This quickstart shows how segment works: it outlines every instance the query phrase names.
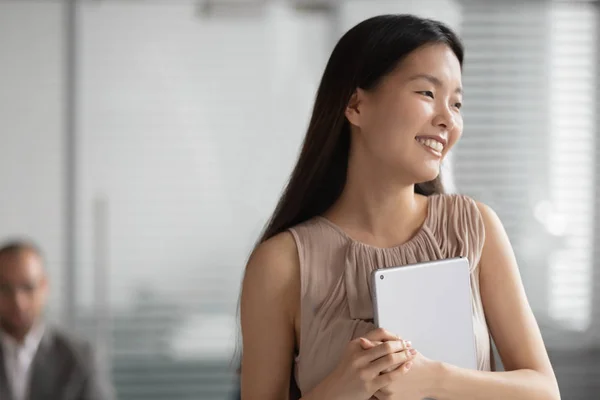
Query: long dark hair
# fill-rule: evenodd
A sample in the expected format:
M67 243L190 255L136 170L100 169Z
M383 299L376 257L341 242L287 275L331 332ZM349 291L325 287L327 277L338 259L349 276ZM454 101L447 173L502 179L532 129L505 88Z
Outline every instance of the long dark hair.
M381 15L363 21L346 33L336 45L326 67L317 93L312 115L297 163L278 203L259 240L259 244L295 225L327 211L340 196L346 182L350 142L350 127L344 112L352 95L357 88L367 90L375 88L382 79L394 69L403 58L416 49L426 44L443 43L450 47L462 67L464 51L461 41L449 27L435 20L421 18L411 15ZM415 192L428 196L432 194L445 192L439 175L435 180L415 185Z

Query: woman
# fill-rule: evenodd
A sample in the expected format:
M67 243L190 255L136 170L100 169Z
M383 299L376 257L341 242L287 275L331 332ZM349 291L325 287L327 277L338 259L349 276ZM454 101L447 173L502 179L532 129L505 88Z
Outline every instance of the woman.
M557 383L538 328L526 298L511 247L500 221L491 209L464 196L444 194L439 175L441 162L462 134L463 123L460 111L463 47L454 33L440 22L404 15L385 15L366 20L349 31L336 45L324 73L303 148L288 185L263 236L248 263L242 289L241 313L243 338L242 393L243 400L277 400L289 398L288 388L296 382L304 400L421 399L427 397L438 399L535 400L560 398ZM410 346L410 340L373 327L368 276L373 269L465 255L471 263L473 318L477 344L478 370L466 370L429 359ZM507 372L493 372L490 335L495 341ZM411 307L409 297L403 307Z

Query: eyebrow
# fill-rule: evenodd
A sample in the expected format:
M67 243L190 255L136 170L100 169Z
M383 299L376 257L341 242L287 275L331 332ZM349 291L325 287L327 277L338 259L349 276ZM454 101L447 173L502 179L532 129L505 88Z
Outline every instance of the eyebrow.
M444 86L442 81L438 78L434 76L427 74L418 74L413 76L408 80L410 81L422 79L426 80L430 82L434 85L440 87ZM463 91L461 87L457 87L454 92L458 94L463 94Z

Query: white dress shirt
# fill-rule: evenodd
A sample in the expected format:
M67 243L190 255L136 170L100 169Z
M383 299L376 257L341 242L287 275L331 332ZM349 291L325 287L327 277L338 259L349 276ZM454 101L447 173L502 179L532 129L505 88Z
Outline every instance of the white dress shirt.
M13 396L13 400L26 400L28 394L32 363L44 333L44 326L38 325L30 331L22 344L17 342L14 338L3 332L0 332L3 351L6 375Z

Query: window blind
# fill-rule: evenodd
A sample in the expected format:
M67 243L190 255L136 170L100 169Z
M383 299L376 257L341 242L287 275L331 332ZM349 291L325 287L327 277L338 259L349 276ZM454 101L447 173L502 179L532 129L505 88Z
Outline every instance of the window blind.
M592 184L595 176L595 154L597 86L597 10L594 5L587 3L574 4L559 3L550 5L550 50L551 88L550 119L551 123L550 138L550 178L552 213L549 228L554 229L565 238L564 244L560 250L555 251L550 264L550 289L549 304L551 316L572 328L582 331L589 329L591 320L592 280L595 206L594 202L595 190Z
M577 399L592 398L599 389L600 375L598 345L600 296L593 297L592 287L600 288L597 245L598 229L598 148L596 140L598 117L598 4L594 2L551 2L547 1L505 2L463 1L463 36L467 50L463 81L465 89L465 131L454 156L455 180L459 190L491 205L502 219L513 245L530 302L538 320L556 372L563 397Z
M540 283L549 281L547 254L554 239L535 215L536 206L549 198L549 167L550 163L548 134L551 126L549 115L550 78L548 65L550 58L548 41L549 29L549 9L541 2L488 2L471 1L463 3L463 16L462 35L466 49L463 83L465 89L464 134L456 149L454 158L455 178L458 190L488 204L496 211L503 222L520 263L522 276L533 308L542 319L547 317L548 284Z
M600 348L600 247L594 244L594 285L592 293L593 300L592 309L592 325L590 329L593 345ZM596 140L596 173L594 183L595 189L595 244L600 237L600 202L600 140ZM597 1L595 4L596 22L596 27L597 33L600 29L600 5ZM600 40L596 40L596 65L600 64ZM596 127L600 122L600 101L597 101L596 108ZM600 98L600 80L596 81L596 93Z
M465 111L465 135L457 150L456 163L456 178L459 189L491 204L503 220L521 265L521 273L534 309L545 324L560 323L568 329L586 330L591 318L591 286L594 198L592 183L594 175L594 136L596 21L595 6L585 3L555 3L532 1L523 3L511 2L465 2L463 34L467 51L464 73L464 83L467 97Z

